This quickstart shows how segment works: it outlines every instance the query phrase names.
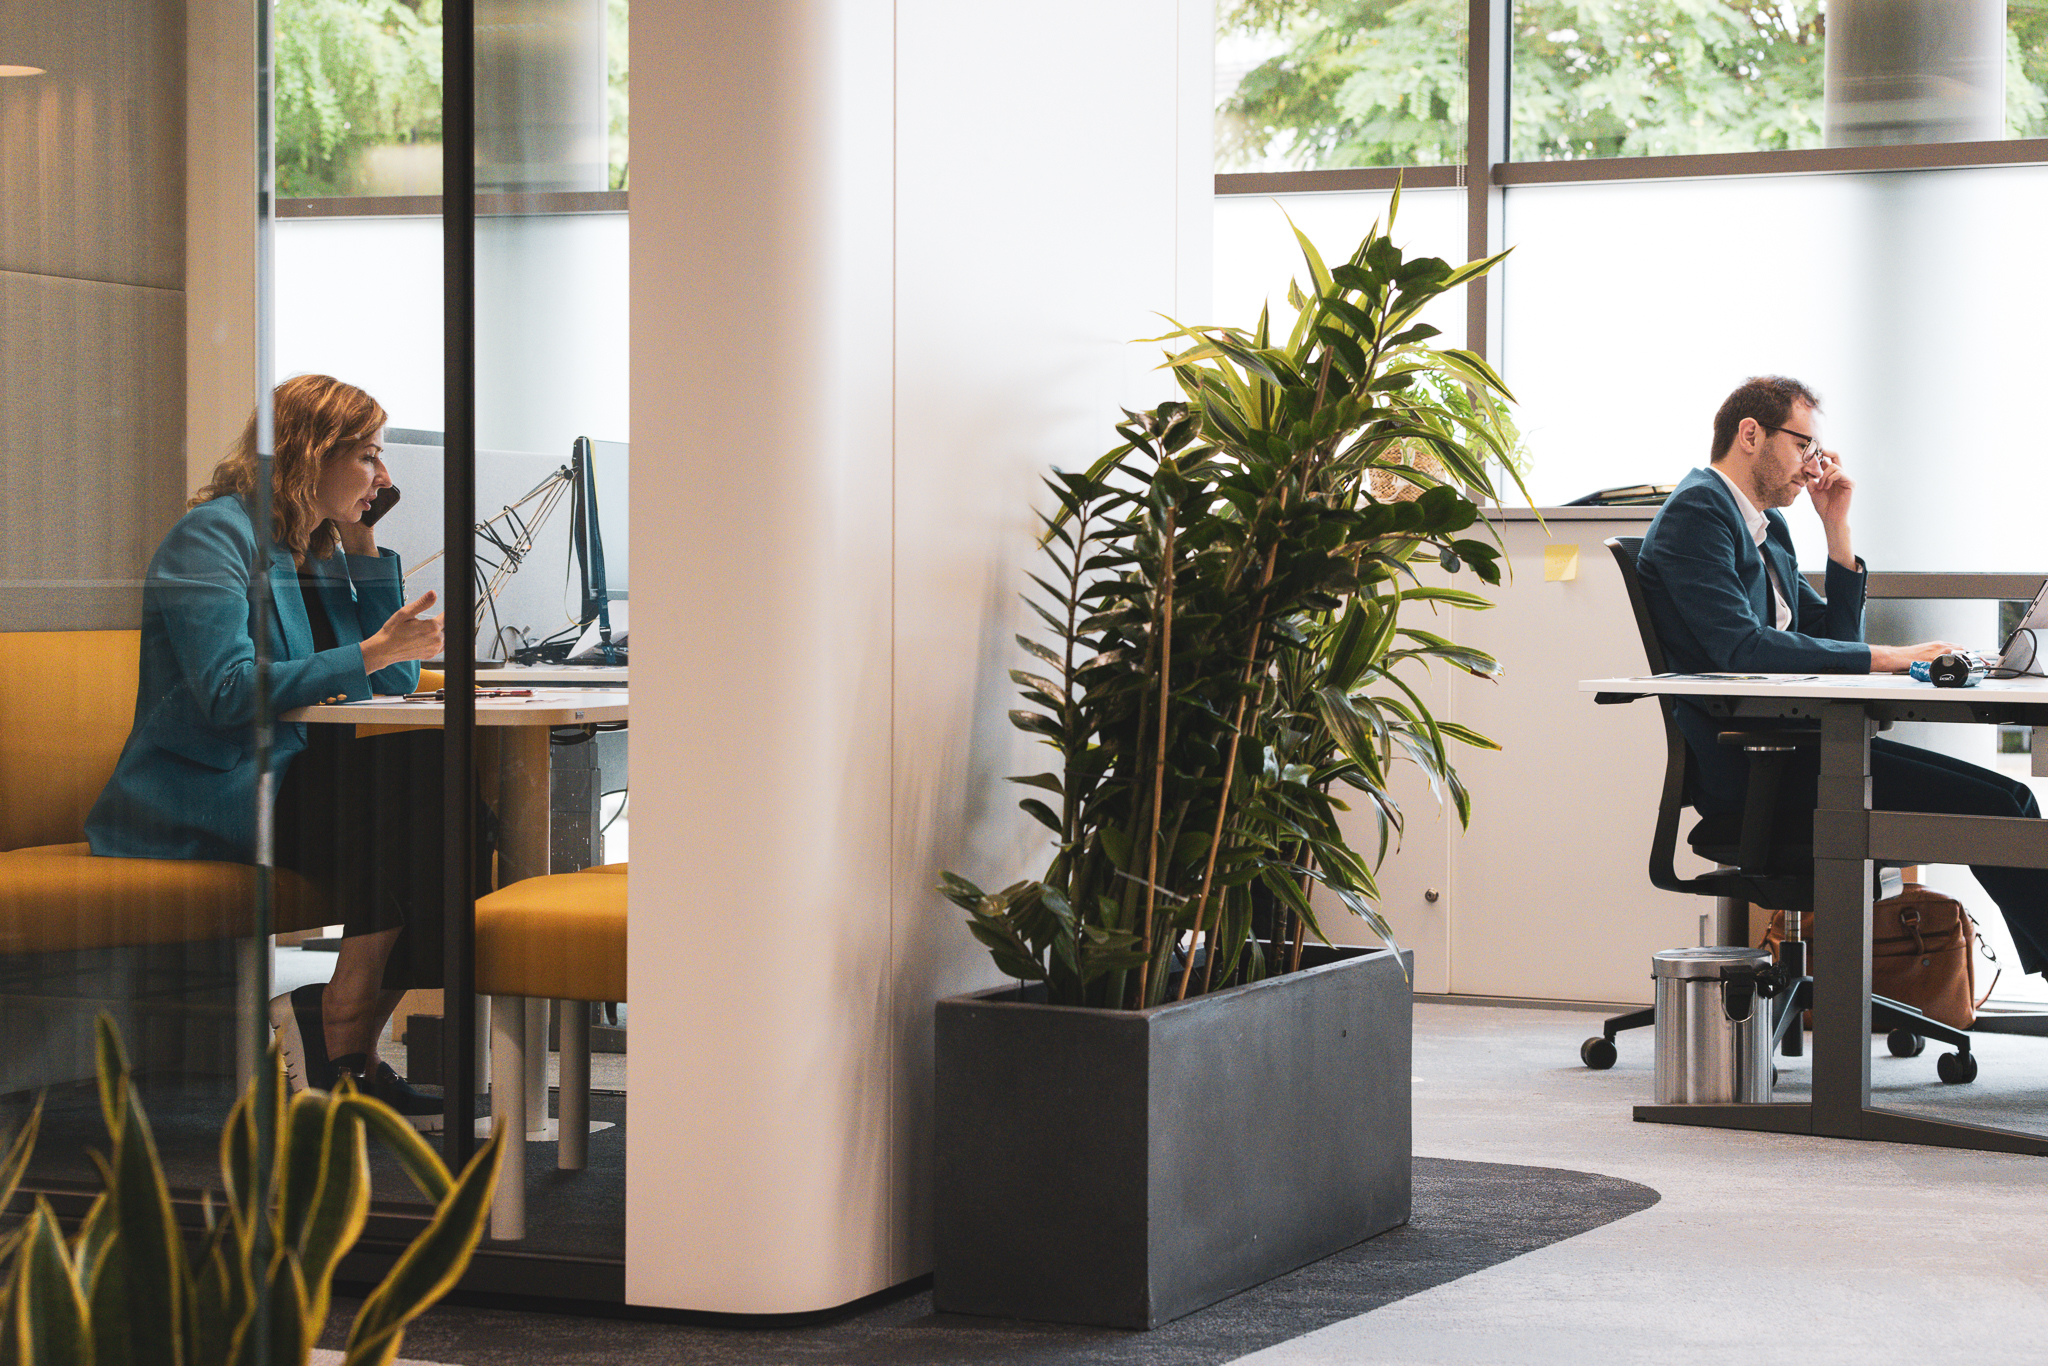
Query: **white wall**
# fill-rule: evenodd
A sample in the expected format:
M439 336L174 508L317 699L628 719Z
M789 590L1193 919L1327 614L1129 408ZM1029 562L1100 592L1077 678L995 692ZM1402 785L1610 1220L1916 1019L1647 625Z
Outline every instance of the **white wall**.
M482 450L538 452L564 461L576 436L630 441L627 356L628 218L622 213L485 217L476 226L477 443ZM395 427L444 431L442 225L437 217L286 219L276 225L276 373L280 378L306 372L331 374L364 388L383 402Z
M944 866L1000 885L1045 857L1001 779L1029 756L1004 722L1035 481L1048 464L1083 464L1112 444L1115 410L1167 396L1150 350L1124 344L1208 304L1210 11L1206 0L1127 0L992 11L933 0L775 0L743 9L702 0L636 19L632 400L638 417L632 493L641 559L635 578L635 718L637 869L632 935L634 1141L629 1150L628 1299L643 1304L744 1313L798 1312L841 1304L928 1271L929 1028L933 1000L996 976L932 885Z

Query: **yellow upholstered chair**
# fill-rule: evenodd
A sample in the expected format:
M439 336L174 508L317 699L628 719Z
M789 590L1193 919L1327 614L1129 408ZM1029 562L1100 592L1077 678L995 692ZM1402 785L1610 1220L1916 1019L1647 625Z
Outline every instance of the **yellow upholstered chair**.
M546 1006L549 1001L561 1002L558 1168L578 1171L587 1165L590 1038L588 1002L626 1000L628 878L624 864L521 880L479 899L476 909L476 990L490 998L492 1115L514 1135L546 1129ZM524 1238L525 1143L515 1141L506 1151L491 1219L494 1239Z
M115 766L131 726L137 685L139 631L0 632L0 851L0 953L28 953L183 942L248 935L254 924L255 868L232 862L93 858L85 841L84 821ZM310 929L322 924L328 908L313 887L283 873L276 880L275 927L280 930Z

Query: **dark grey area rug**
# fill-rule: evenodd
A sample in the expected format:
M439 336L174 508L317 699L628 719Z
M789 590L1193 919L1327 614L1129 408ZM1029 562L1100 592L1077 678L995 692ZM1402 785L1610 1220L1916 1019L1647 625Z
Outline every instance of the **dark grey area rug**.
M402 1358L466 1366L620 1366L746 1363L860 1363L864 1366L911 1366L922 1363L1001 1363L1028 1366L1107 1363L1112 1366L1193 1366L1228 1362L1639 1212L1658 1202L1658 1192L1632 1182L1576 1171L1419 1158L1414 1168L1414 1213L1410 1223L1150 1332L1079 1328L934 1313L928 1290L872 1305L832 1322L802 1327L752 1328L550 1314L443 1303L411 1327L400 1351ZM337 1300L324 1346L340 1347L356 1304Z

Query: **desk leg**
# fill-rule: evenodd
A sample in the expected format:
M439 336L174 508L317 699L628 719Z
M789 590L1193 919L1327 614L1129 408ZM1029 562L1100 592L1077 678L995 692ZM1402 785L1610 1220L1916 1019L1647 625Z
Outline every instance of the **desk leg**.
M1814 831L1814 903L1819 929L1814 942L1813 1131L1819 1135L1862 1137L1870 1092L1871 864L1869 859L1870 745L1875 723L1855 703L1838 703L1822 708L1819 792Z
M497 754L495 773L500 825L498 881L501 886L550 872L550 732L547 726L489 727Z

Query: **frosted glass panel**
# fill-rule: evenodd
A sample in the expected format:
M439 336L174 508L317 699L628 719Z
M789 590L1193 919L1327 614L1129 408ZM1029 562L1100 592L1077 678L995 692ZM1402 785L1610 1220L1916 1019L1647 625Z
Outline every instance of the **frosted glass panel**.
M2038 251L2038 225L2048 213L2048 168L1995 168L1883 175L1514 188L1506 197L1507 241L1516 247L1504 274L1503 374L1522 400L1521 420L1536 464L1530 484L1540 503L1560 502L1601 487L1646 481L1671 482L1707 460L1712 412L1748 374L1791 373L1822 395L1826 438L1859 482L1854 521L1857 548L1877 569L2023 570L2048 560L2040 525L2048 436L2013 399L2039 387L2039 322L2048 312L2048 265ZM1816 566L1825 555L1816 521L1801 503L1789 512L1804 562Z
M1293 311L1286 303L1287 281L1306 277L1306 266L1288 220L1301 229L1329 262L1348 256L1376 220L1385 219L1392 192L1348 192L1273 196L1224 196L1215 200L1213 302L1210 318L1182 320L1253 327L1261 307L1270 303L1275 327L1292 324ZM1394 239L1410 255L1434 255L1458 265L1465 260L1466 198L1462 190L1404 191ZM1464 301L1461 289L1439 299L1421 317L1444 332L1444 344L1462 345Z

